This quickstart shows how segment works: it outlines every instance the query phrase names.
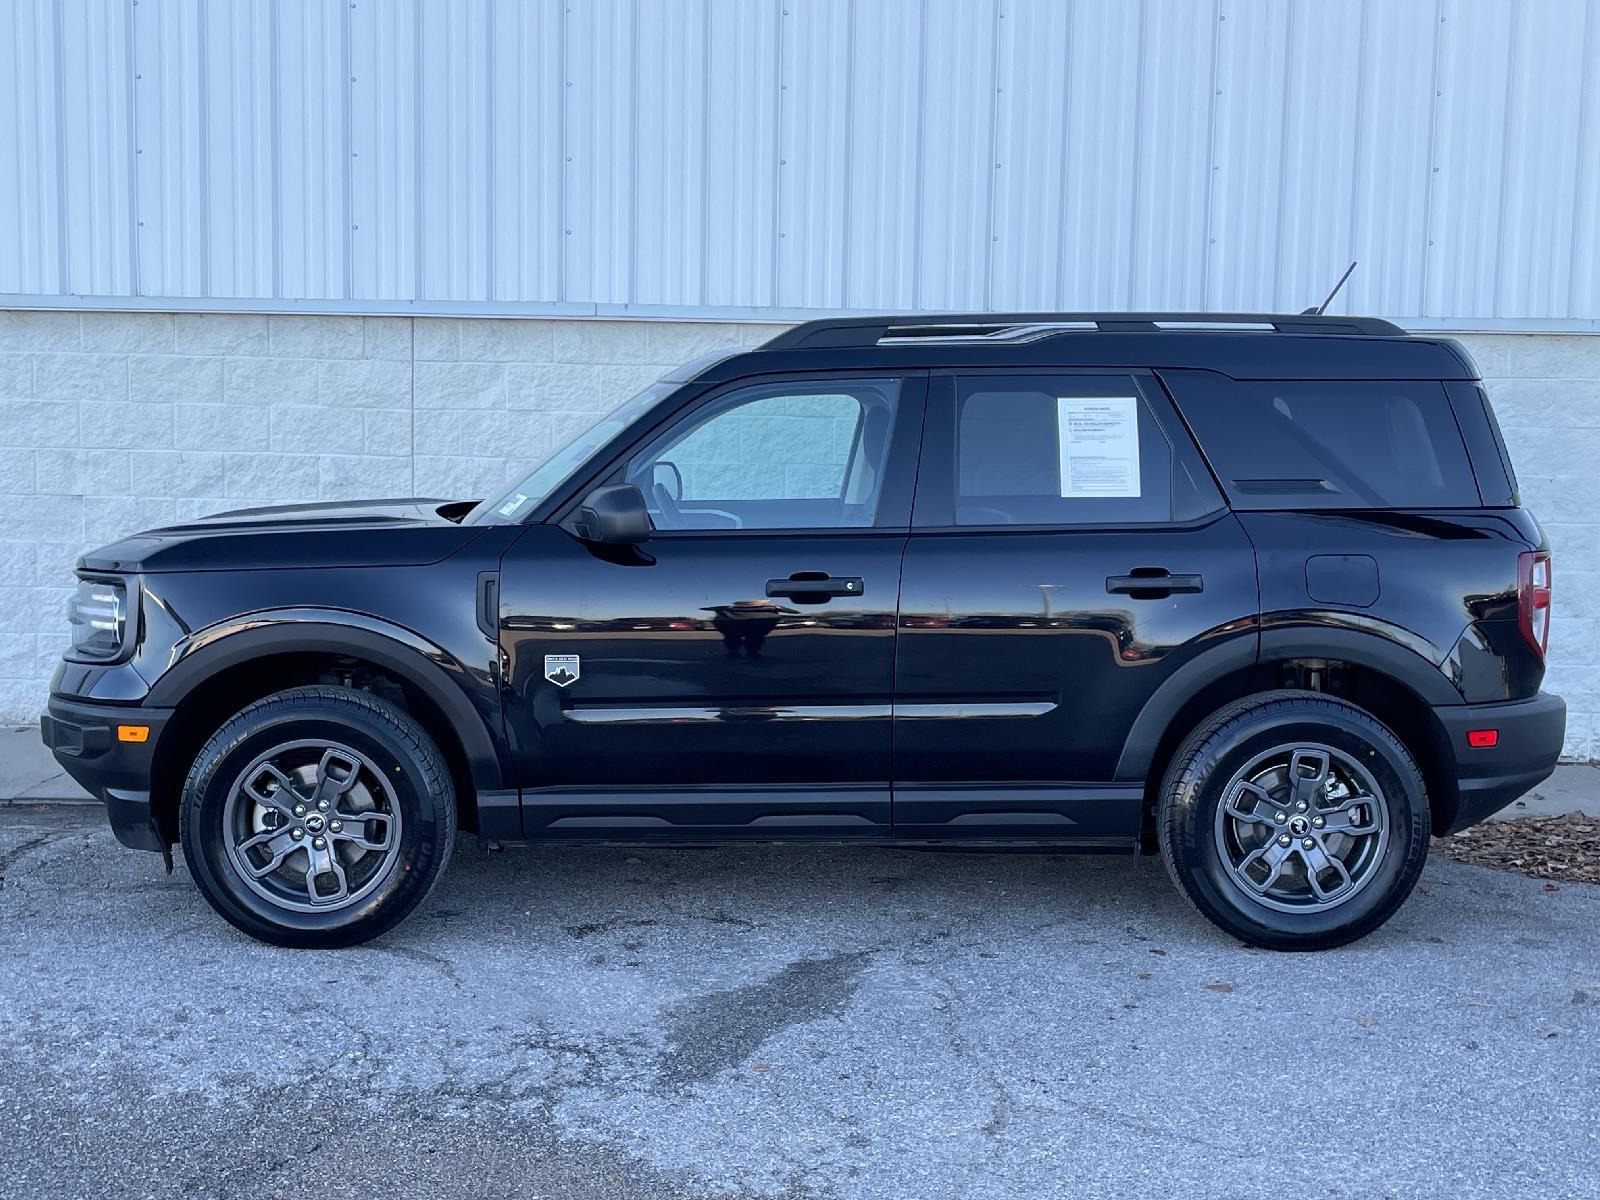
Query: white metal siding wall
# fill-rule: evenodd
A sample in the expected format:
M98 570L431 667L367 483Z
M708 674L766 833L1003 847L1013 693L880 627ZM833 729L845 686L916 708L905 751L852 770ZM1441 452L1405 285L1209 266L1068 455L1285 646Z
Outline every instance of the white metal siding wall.
M1299 308L1318 299L1351 257L1363 262L1340 306L1426 325L1600 328L1600 0L712 0L7 0L0 16L0 302L235 307L720 314L852 308L1103 307Z

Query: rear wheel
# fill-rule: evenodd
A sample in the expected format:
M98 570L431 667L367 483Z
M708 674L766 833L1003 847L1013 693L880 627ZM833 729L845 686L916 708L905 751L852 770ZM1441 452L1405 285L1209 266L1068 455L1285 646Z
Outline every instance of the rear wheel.
M1356 940L1385 922L1409 895L1428 853L1429 817L1424 786L1414 761L1399 740L1369 713L1349 703L1317 693L1283 691L1251 697L1224 708L1194 731L1177 751L1162 787L1157 818L1161 849L1171 875L1192 903L1223 930L1253 945L1289 950L1328 948Z
M449 772L433 741L405 712L368 693L321 686L290 689L252 704L226 722L198 753L184 788L180 835L189 869L205 897L222 916L250 935L281 946L328 947L363 942L389 929L419 904L440 876L448 860L454 831L455 801Z

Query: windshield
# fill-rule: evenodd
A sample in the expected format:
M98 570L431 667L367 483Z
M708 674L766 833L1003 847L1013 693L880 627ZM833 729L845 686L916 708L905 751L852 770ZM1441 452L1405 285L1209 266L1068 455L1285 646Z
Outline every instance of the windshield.
M576 434L564 444L552 450L535 469L499 499L479 508L474 517L494 522L517 522L535 509L572 475L603 445L625 429L680 385L664 380L651 385L611 412L596 418L596 423Z

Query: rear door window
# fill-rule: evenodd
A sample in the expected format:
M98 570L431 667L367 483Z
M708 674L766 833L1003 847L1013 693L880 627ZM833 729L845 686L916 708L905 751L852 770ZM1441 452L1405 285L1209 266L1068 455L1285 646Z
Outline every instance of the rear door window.
M1177 402L1235 508L1246 510L1432 508L1477 507L1481 502L1463 440L1444 387L1434 381L1235 381L1204 372L1170 373Z
M1179 427L1183 447L1176 448L1140 384L1132 376L1087 374L1029 375L958 375L944 382L948 390L930 411L930 439L925 442L919 488L919 527L995 527L1017 526L1041 528L1162 524L1191 519L1220 508L1222 503Z

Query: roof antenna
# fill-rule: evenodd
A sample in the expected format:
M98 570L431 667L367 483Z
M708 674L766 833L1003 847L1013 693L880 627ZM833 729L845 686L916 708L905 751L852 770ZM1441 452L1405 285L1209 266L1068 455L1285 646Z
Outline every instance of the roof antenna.
M1334 286L1328 296L1320 306L1303 310L1302 315L1314 315L1319 316L1324 315L1327 309L1357 266L1357 262L1353 260Z

